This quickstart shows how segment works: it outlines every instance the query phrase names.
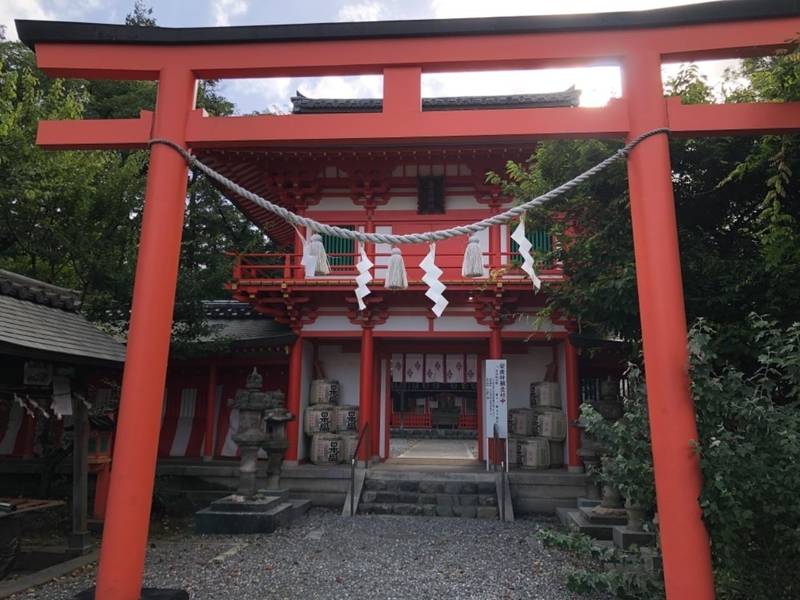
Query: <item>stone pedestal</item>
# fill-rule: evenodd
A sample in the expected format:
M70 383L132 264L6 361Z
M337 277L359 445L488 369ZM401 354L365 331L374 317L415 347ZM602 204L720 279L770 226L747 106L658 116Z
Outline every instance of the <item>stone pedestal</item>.
M212 502L211 506L195 513L195 529L198 534L237 534L270 533L306 512L310 506L310 501L290 499L287 490L261 490L249 499L239 495L231 495Z

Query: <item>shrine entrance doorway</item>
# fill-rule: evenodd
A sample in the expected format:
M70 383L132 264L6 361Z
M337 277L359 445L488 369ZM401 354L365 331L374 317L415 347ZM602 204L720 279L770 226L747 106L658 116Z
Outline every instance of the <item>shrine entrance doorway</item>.
M389 355L390 365L386 390L383 400L389 419L387 431L388 447L386 455L391 463L412 465L439 464L453 466L478 465L479 416L482 406L479 371L480 358L477 352L457 351L458 347L426 342L404 348Z

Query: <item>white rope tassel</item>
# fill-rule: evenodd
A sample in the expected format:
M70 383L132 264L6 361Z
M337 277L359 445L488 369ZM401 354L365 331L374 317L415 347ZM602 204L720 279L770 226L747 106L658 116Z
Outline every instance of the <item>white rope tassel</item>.
M316 259L314 274L318 276L323 275L329 275L331 271L321 235L317 233L315 233L311 236L308 250L309 254Z
M484 276L483 257L479 243L479 238L475 235L470 236L466 248L462 268L462 276L469 278L478 278Z
M359 274L355 279L357 285L355 292L357 299L359 310L363 310L367 307L363 300L366 296L370 294L370 290L368 284L373 278L370 271L374 265L372 261L368 257L364 249L363 245L359 245L360 259L356 266Z
M443 293L447 287L439 280L443 272L435 263L435 243L431 243L429 252L424 258L419 265L425 274L421 280L428 285L428 289L425 294L434 304L431 310L439 318L449 303L444 297Z
M536 274L534 268L534 261L530 251L532 247L532 243L527 238L525 231L524 217L523 216L510 238L518 244L518 250L523 262L520 268L530 277L534 288L538 292L541 288L542 283Z
M405 289L408 287L408 283L406 271L401 251L398 247L393 247L391 253L388 264L385 279L385 288L392 290Z

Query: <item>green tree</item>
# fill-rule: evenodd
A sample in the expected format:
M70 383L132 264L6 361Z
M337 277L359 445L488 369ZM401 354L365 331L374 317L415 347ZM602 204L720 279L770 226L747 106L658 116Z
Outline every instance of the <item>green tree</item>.
M800 164L800 150L795 136L673 139L670 145L687 318L704 317L720 325L720 334L728 337L729 353L748 357L745 346L749 334L745 317L750 311L764 312L784 323L792 322L800 296L800 202L797 175ZM547 288L548 308L576 316L583 331L637 342L640 331L628 193L624 165L618 165L583 185L577 192L528 213L532 228L551 227L560 243L554 245L554 256L562 261L567 279L562 285ZM527 165L509 164L504 178L492 174L491 179L503 183L507 192L521 199L541 193L577 175L617 149L620 143L593 140L571 141L544 142ZM743 68L730 73L728 86L726 101L792 99L798 95L797 53L786 56L745 62ZM684 102L710 102L714 92L691 66L668 83L667 93L681 96Z
M0 192L0 267L80 290L83 294L85 311L95 320L125 324L130 304L149 156L147 151L45 152L34 145L37 121L42 119L77 118L130 118L155 107L156 84L148 81L94 81L50 79L36 68L33 53L21 43L0 42L0 175L6 183ZM224 199L221 193L196 173L192 173L187 199L175 317L180 322L175 330L189 339L203 330L202 300L225 297L223 285L230 275L230 259L224 255L225 250L259 251L265 249L265 236ZM198 106L215 115L232 115L234 105L218 92L216 81L201 81L198 90ZM128 25L154 26L152 11L139 0L125 20Z

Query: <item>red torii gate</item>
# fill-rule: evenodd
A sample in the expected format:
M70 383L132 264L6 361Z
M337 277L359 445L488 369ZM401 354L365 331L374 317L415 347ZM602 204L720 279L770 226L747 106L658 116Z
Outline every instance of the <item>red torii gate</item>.
M597 15L187 29L150 28L74 23L16 21L21 40L35 49L39 68L55 77L159 80L156 109L135 119L40 122L37 143L51 149L147 148L149 138L168 138L188 148L251 147L287 144L442 142L555 137L633 137L653 128L669 127L674 134L695 136L790 132L800 129L800 103L681 106L680 99L662 97L661 62L765 55L787 47L800 31L800 9L794 0L738 0L651 11ZM667 137L657 135L634 150L627 161L654 463L667 595L672 600L707 600L714 597L709 545L698 502L701 484L699 463L690 443L698 437L689 386L686 326ZM139 599L148 529L187 180L185 161L173 150L158 144L151 151L112 480L95 597L105 600ZM623 68L623 97L602 108L554 108L421 112L421 73L618 64ZM384 79L383 113L273 116L209 117L194 107L197 79L382 74Z

